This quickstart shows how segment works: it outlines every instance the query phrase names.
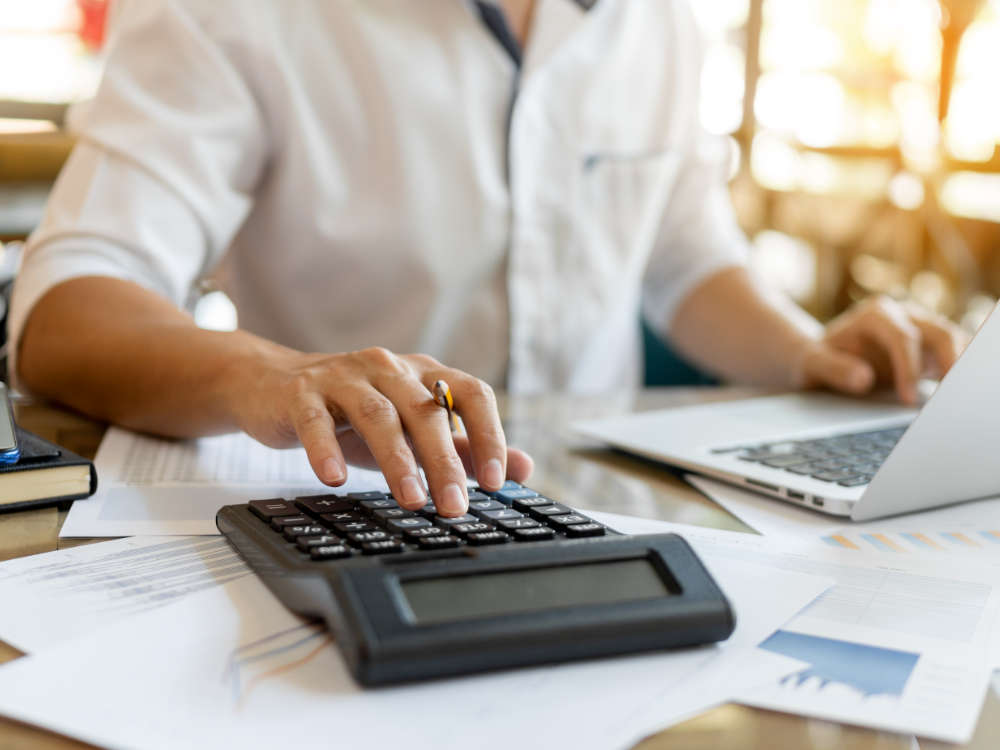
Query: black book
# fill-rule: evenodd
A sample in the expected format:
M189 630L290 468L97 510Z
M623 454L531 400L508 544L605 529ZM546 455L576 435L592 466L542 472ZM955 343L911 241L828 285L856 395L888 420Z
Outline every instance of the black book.
M21 454L20 458L15 464L0 464L0 511L5 511L57 504L88 497L97 489L97 474L92 462L43 439L16 425L17 437Z

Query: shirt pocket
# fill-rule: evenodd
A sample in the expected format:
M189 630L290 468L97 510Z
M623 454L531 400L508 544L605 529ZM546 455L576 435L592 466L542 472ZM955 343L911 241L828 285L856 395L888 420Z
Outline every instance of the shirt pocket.
M644 265L656 239L667 199L676 178L680 159L677 151L672 149L625 151L604 151L596 149L585 153L580 157L576 225L579 229L577 244L587 249L593 260L604 259L620 264Z

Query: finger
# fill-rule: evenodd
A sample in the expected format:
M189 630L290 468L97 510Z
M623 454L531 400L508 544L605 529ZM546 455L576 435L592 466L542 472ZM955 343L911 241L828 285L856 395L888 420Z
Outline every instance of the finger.
M468 436L473 472L480 486L489 491L500 490L507 473L507 454L506 441L497 406L496 398L492 388L479 379L458 371L448 371L444 373L435 373L448 382L453 394L456 411L461 415Z
M534 462L530 455L518 448L507 447L506 465L507 469L506 478L521 483L527 482L533 472ZM470 476L474 475L474 470L469 442L467 436L455 436L454 441L457 452L462 460L467 472Z
M413 374L397 373L373 379L373 385L396 406L402 424L424 471L434 504L443 516L456 516L465 513L468 507L465 470L456 450L447 417L447 411L436 403L430 391Z
M939 370L938 374L942 375L948 371L960 355L962 347L951 324L947 321L921 311L911 310L910 315L911 320L919 330L926 349L931 353Z
M300 396L292 418L295 431L307 454L311 467L319 479L329 485L341 485L346 479L346 464L336 436L334 420L322 398L316 392Z
M344 391L338 400L338 405L346 414L355 430L365 441L377 464L384 475L392 493L403 508L413 509L421 507L426 503L426 493L418 471L416 461L405 436L399 414L392 401L373 387L367 384Z
M921 347L919 330L898 306L881 306L877 314L863 317L864 334L885 351L890 361L895 388L901 400L912 405L917 400L917 383L921 370Z
M833 347L827 344L819 344L808 352L803 363L803 368L806 382L824 385L835 390L855 395L860 395L869 392L876 380L876 374L871 365L861 358Z

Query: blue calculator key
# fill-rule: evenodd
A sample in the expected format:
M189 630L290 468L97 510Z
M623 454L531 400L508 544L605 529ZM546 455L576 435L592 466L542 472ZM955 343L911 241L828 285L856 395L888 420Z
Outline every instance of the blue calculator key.
M503 502L509 504L516 500L537 497L539 493L530 489L518 486L517 488L505 489L492 493L494 498Z

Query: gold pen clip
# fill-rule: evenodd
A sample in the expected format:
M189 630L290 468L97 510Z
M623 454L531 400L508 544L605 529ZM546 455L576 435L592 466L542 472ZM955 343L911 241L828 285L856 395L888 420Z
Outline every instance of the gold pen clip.
M437 380L434 384L433 388L435 400L439 405L446 409L451 427L453 433L457 434L461 432L461 428L457 416L454 412L454 403L450 388L445 380Z

